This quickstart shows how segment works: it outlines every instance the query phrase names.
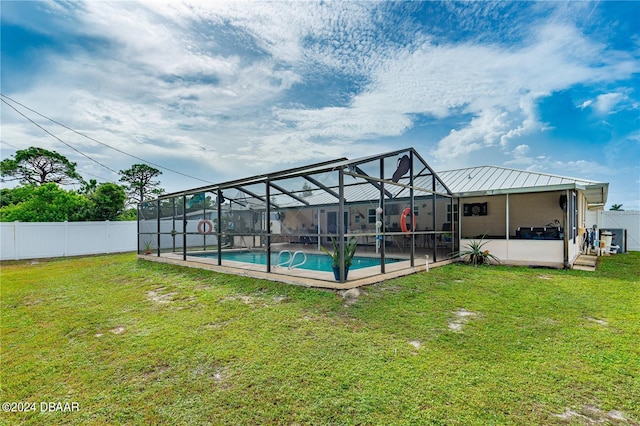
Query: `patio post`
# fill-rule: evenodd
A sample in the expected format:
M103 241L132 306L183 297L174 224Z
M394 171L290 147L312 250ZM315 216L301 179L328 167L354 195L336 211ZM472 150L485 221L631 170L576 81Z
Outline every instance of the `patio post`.
M340 282L343 283L345 282L345 266L344 249L345 247L344 236L344 174L343 169L339 169L339 200L338 223L339 233L338 231L339 240L340 262L339 266L340 270L339 272Z
M175 201L175 197L171 197L172 203L172 251L174 254L176 250L175 241L175 235L176 237L175 228L175 220L176 210Z
M161 214L161 209L160 200L159 198L155 201L157 201L157 234L156 238L157 242L157 254L158 258L160 256L160 252L161 228L161 222L160 218Z
M438 239L441 235L436 233L437 214L436 197L436 186L435 179L436 181L435 175L432 174L432 226L434 231L433 236L433 261L436 262L437 260L437 255Z
M380 176L381 180L380 187L380 198L379 207L383 214L378 215L376 211L376 221L382 221L381 234L382 241L381 242L380 258L381 264L381 273L385 274L385 266L386 262L385 257L385 232L384 221L382 220L384 216L384 210L385 206L384 199L385 194L384 189L384 158L380 158ZM376 239L379 237L376 235ZM376 244L378 243L376 240Z
M186 205L186 196L184 193L182 196L182 202L183 224L183 261L186 261L187 239L187 217L186 212L187 214Z
M266 250L266 269L268 273L271 272L271 230L270 213L271 209L270 196L270 188L269 179L266 179L265 183L266 185L265 197L266 201L266 223L267 233Z
M141 211L141 203L138 203L136 209L137 207L137 254L140 254L140 231Z
M410 183L410 208L412 221L411 226L412 228L410 242L411 246L410 251L410 263L411 267L415 267L415 232L417 228L416 224L417 220L415 213L414 185L413 174L414 176L414 167L413 163L414 159L413 150L410 150L410 177L409 175Z
M222 257L222 201L221 203L222 197L222 191L218 187L216 199L217 209L217 252L217 261L219 266L221 265Z

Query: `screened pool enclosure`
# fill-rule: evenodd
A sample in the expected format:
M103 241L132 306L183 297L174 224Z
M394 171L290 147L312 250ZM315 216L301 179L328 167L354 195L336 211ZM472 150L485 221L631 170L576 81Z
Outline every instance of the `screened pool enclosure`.
M351 160L344 158L165 195L157 199L141 203L138 208L138 253L148 259L201 265L233 273L261 272L268 278L314 285L320 282L344 283L348 281L365 279L404 270L411 273L416 267L445 260L457 249L458 206L451 193L425 161L412 147L384 154Z

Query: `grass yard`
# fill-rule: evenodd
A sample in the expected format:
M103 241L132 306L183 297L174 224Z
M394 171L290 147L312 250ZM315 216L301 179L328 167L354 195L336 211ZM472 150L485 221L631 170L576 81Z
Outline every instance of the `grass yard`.
M391 425L414 424L480 425L495 424L640 424L640 252L602 258L597 272L501 267L448 266L367 287L357 299L345 299L338 293L136 260L133 254L3 263L1 270L1 402L36 403L35 411L0 413L1 424L235 424ZM78 403L70 412L41 411L43 402Z

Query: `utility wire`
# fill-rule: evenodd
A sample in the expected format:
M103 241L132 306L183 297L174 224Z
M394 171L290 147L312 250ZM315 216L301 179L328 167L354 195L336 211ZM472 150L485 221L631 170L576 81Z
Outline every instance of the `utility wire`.
M116 151L122 154L167 171L174 173L196 180L207 183L213 183L213 182L189 175L149 161L123 151L82 133L59 122L36 111L32 109L4 94L0 93L0 96L8 99L26 109L62 127L88 139L99 144ZM8 105L8 103L3 100Z
M21 149L16 146L9 143L3 140L0 140L0 144L7 145L11 147L17 149Z
M12 105L5 100L0 98L0 100L4 103L33 124L45 132L76 152L88 159L109 170L118 175L121 173L103 164L89 156L80 151L64 141L37 123L17 109Z

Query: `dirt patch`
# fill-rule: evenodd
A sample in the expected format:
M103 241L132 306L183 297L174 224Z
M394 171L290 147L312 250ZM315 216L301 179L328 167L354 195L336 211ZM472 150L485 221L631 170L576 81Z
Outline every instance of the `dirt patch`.
M591 322L593 322L604 326L608 325L608 322L604 320L600 319L593 318L589 317L586 318L586 319Z
M156 303L161 304L167 304L173 302L173 296L178 294L175 292L166 293L162 294L161 292L166 288L161 286L159 289L153 290L147 292L147 299Z
M284 295L274 296L273 301L276 303L280 303L286 300L288 298Z
M608 412L605 412L597 407L588 405L576 410L578 411L568 408L562 413L553 415L559 419L569 421L577 420L582 423L587 424L608 424L622 422L627 422L628 420L622 411L612 410Z
M461 308L456 311L452 312L455 316L454 320L449 322L448 325L449 330L456 332L462 332L463 326L469 322L471 318L476 317L478 314L474 312L468 311L463 308Z
M348 306L353 304L357 302L362 293L359 289L355 288L344 291L344 292L341 293L343 298L345 302L345 306Z
M24 306L34 306L40 304L44 300L40 299L29 299L24 302Z
M418 350L422 347L422 343L420 341L416 340L412 340L412 341L407 342L416 349Z
M119 326L110 330L112 333L117 335L122 334L125 332L125 328L121 326Z
M550 280L553 278L547 275L539 275L538 278L541 279L546 280Z
M228 389L231 387L231 383L229 380L229 372L227 368L223 366L214 365L214 366L199 365L194 368L192 372L195 378L199 378L200 377L211 380L218 386L222 389Z
M396 293L400 292L402 288L400 286L394 285L376 285L377 289L381 292L389 292Z

